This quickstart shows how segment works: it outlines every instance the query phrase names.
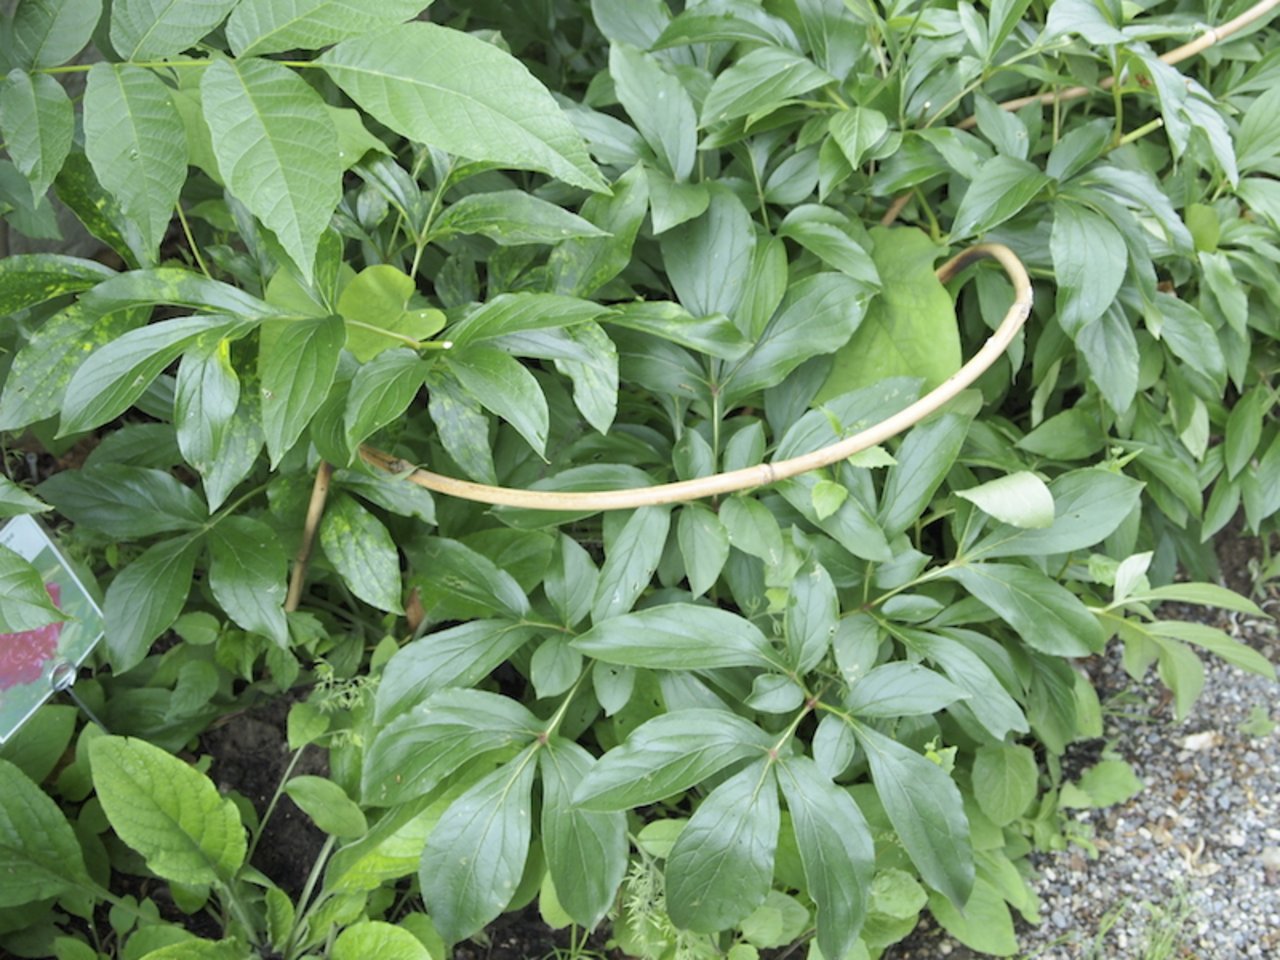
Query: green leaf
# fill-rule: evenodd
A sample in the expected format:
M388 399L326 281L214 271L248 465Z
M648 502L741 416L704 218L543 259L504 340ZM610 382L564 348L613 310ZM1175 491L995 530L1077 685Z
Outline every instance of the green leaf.
M338 155L336 130L320 96L292 70L270 61L252 58L241 61L216 60L205 72L200 84L204 119L209 128L220 173L231 192L274 234L309 283L312 278L317 245L341 196L342 163Z
M1157 636L1168 637L1198 646L1233 665L1267 678L1273 678L1277 675L1274 665L1258 651L1222 631L1204 624L1175 621L1158 621L1148 625L1149 632Z
M694 670L734 666L770 666L775 658L764 635L746 619L720 609L684 603L673 603L607 619L573 640L573 646L589 656L608 663L663 669Z
M410 309L410 303L416 291L414 280L389 264L375 264L360 271L344 287L336 308L347 323L347 347L360 363L366 363L384 351L404 344L404 338L421 341L439 331L444 326L444 315L435 309Z
M868 152L882 140L888 131L888 122L884 115L877 110L855 106L851 109L835 113L827 124L830 135L853 168L857 169Z
M728 535L723 524L714 512L698 504L688 504L680 509L677 526L677 538L687 575L690 592L695 598L706 592L717 580L729 555L730 547Z
M1036 797L1038 785L1039 773L1033 751L1027 746L999 743L980 746L975 755L972 777L974 795L980 809L998 826L1006 826L1024 813Z
M378 506L396 515L414 518L428 524L436 524L434 501L430 492L403 475L395 476L379 471L366 474L343 470L335 472L334 482L345 489Z
M983 164L961 200L950 233L951 240L957 241L985 233L1016 215L1032 201L1051 180L1035 166L1027 161L1005 156L997 156Z
M968 551L970 557L1042 556L1073 552L1102 541L1116 530L1139 502L1144 485L1121 474L1100 468L1087 468L1060 475L1048 486L1054 502L1053 522L1049 526L1038 529L1026 529L1007 524L995 527Z
M439 238L452 234L478 234L489 238L501 246L512 246L530 244L556 244L571 238L608 236L600 227L560 207L520 190L500 190L468 195L451 204L432 226L432 234Z
M198 539L180 537L155 544L117 575L106 591L104 610L106 639L114 673L121 674L140 663L146 655L152 642L177 619L183 608L190 590L199 543Z
M1258 447L1262 436L1263 423L1267 413L1273 406L1272 393L1263 385L1258 385L1239 398L1231 410L1226 424L1224 448L1226 474L1230 479L1238 476L1258 451Z
M19 254L0 259L0 314L10 314L64 295L85 290L104 280L116 276L115 271L95 261L54 254Z
M142 318L128 314L118 314L104 321L76 304L57 314L41 326L15 357L6 377L3 394L0 398L0 429L15 430L55 415L60 411L64 393L74 373L93 349L111 341L136 326Z
M504 348L518 355L552 361L557 371L573 382L573 399L575 405L589 424L602 434L607 433L617 413L619 378L618 348L596 322L586 322L559 329L548 329L508 335L503 341Z
M967 821L960 792L951 777L936 764L907 747L861 724L855 732L866 753L875 787L889 819L924 881L956 904L966 903L974 883L974 868Z
M613 196L591 196L580 210L583 218L608 233L607 237L570 239L556 246L550 255L548 266L554 292L586 297L591 295L619 274L630 264L633 245L648 212L649 202L647 183L644 168L638 163L612 184Z
M102 0L25 0L18 6L11 23L12 34L4 45L12 56L14 65L21 68L49 67L62 65L76 56L89 41L102 13Z
M398 349L383 353L357 370L348 394L344 425L347 444L353 450L373 433L403 416L423 385L430 365L410 349Z
M289 635L283 607L286 593L285 581L288 569L288 561L277 534L264 523L244 516L232 516L221 519L209 533L210 563L208 582L216 601L241 628L270 638L283 649L289 645Z
M351 497L341 494L330 500L320 526L319 539L325 555L354 594L378 609L395 613L403 613L399 555L391 535L380 521Z
M432 792L444 779L466 763L493 751L525 746L539 734L544 724L524 707L510 699L493 693L461 689L438 689L380 729L364 755L362 789L365 805L395 806Z
M535 768L531 749L481 780L456 800L445 812L428 838L419 875L422 895L441 938L452 944L470 936L497 917L510 902L522 875L530 841L532 821L531 794Z
M0 133L4 138L6 148L18 171L30 181L33 197L40 198L46 193L70 152L74 128L74 117L71 103L58 81L46 74L32 75L18 69L10 72L0 88Z
M79 470L58 472L37 489L71 522L116 540L135 540L161 533L195 530L207 521L208 513L198 495L167 472L117 463L93 463Z
M845 707L855 716L876 717L918 716L932 714L959 700L968 698L969 694L939 674L915 664L896 662L876 667L854 683L845 698Z
M100 736L89 744L95 790L107 819L122 841L143 856L149 869L164 879L187 885L202 885L229 881L244 861L247 839L233 800L221 796L211 780L185 762L156 746L136 738Z
M529 293L499 294L447 328L447 334L456 349L476 343L523 332L546 330L583 324L593 320L608 312L608 308L584 299L553 294Z
M150 71L129 65L97 63L89 71L83 111L86 154L101 185L117 200L124 215L138 225L145 250L154 258L166 231L187 175L186 137L182 121L170 98L168 88Z
M541 838L549 872L562 908L583 929L593 929L611 907L627 867L628 853L626 818L622 812L594 812L582 809L573 802L574 791L589 773L595 761L587 751L572 741L555 736L539 754L542 790Z
M305 775L293 777L284 784L283 790L297 806L326 834L343 839L360 837L369 830L364 814L337 783L324 777Z
M91 886L78 839L55 802L19 769L7 760L0 759L0 792L6 800L0 807L0 908L16 907Z
M262 394L262 421L268 450L273 468L294 445L305 428L329 394L346 336L342 317L333 316L311 319L266 321L261 326L258 368Z
M815 562L800 569L793 580L785 614L785 627L788 650L798 672L805 673L815 668L827 654L839 623L839 602L835 585L830 575L822 565Z
M413 18L430 5L431 0L387 0L372 7L361 0L240 0L227 21L226 35L228 43L237 57L283 52L295 49L316 50L345 39L384 28Z
M545 452L549 421L547 401L536 379L519 361L498 349L483 345L475 345L462 350L449 351L444 363L474 400L496 415L508 421L539 454Z
M1010 564L974 563L947 568L944 576L958 582L1010 625L1034 649L1057 656L1087 656L1102 649L1104 638L1096 617L1075 595L1036 569Z
M52 602L41 575L30 562L6 547L0 546L0 585L3 589L4 602L0 607L0 633L19 633L40 628L67 619Z
M748 343L736 326L724 315L703 319L694 318L687 310L675 303L658 301L621 303L605 320L611 325L651 334L662 339L718 358L734 360L740 358L748 348Z
M940 925L960 942L984 955L999 956L1015 956L1018 952L1019 946L1010 911L1001 893L984 878L979 876L975 882L972 894L961 911L945 898L932 892L929 899L930 910Z
M780 820L776 778L768 761L755 762L717 787L702 802L677 839L666 861L666 893L668 914L676 926L702 933L711 933L730 928L745 918L764 900L771 886Z
M1266 615L1259 606L1247 598L1231 590L1209 583L1174 583L1128 595L1128 600L1145 602L1165 600L1208 606L1213 606L1261 617Z
M0 476L0 518L8 518L16 516L49 511L51 507L29 494L20 486L7 477Z
M872 260L882 285L880 295L869 303L865 320L846 345L837 352L832 370L817 397L816 403L894 376L924 377L926 388L936 387L959 368L961 357L958 328L951 296L934 274L933 265L941 251L926 234L914 228L875 228L870 232L874 241Z
M1265 163L1280 154L1280 88L1272 87L1257 98L1244 113L1235 143L1240 171L1246 172L1263 167Z
M891 538L904 531L917 520L950 470L963 444L969 425L969 417L956 413L945 413L912 429L896 453L897 465L891 468L887 478L878 519L886 535Z
M791 286L778 310L751 351L723 378L727 404L733 406L757 391L779 384L802 363L815 355L835 352L849 343L862 323L874 290L840 273L824 272L804 278Z
M411 931L382 921L363 920L344 928L333 942L332 960L364 960L375 957L379 960L436 960Z
M774 746L770 737L752 723L725 710L703 709L682 709L662 714L638 726L623 744L606 752L582 779L573 796L574 804L596 811L624 810L655 803L683 792L741 760L762 755Z
M1101 808L1128 801L1140 793L1145 787L1128 762L1121 760L1104 760L1087 769L1073 786L1077 794L1082 794L1086 802L1081 803L1074 797L1066 795L1066 789L1060 805L1067 808L1090 807Z
M805 57L780 47L765 47L748 52L732 66L717 76L703 103L701 117L702 127L770 111L797 97L833 81L833 77Z
M742 296L751 265L755 236L749 212L737 196L722 186L712 190L708 208L700 217L661 234L660 245L669 280L683 306L696 317L707 317L718 313L732 314Z
M852 235L852 223L841 214L828 207L814 204L805 204L790 211L779 227L777 236L793 240L829 266L851 278L873 288L880 287L880 278L868 252Z
M858 938L867 910L866 892L870 887L876 861L871 831L860 810L848 792L823 776L814 763L805 757L787 757L779 766L778 779L787 803L804 871L807 892L817 906L817 941L825 957L846 957Z
M222 316L192 316L167 320L127 332L92 353L75 372L67 387L59 430L59 436L89 430L117 417L136 402L160 373L192 345L205 338L237 338L253 326L252 321L238 320Z
M512 620L490 620L472 620L446 630L428 634L403 646L387 663L376 696L376 722L382 723L408 709L433 692L449 686L469 687L485 677L540 632L537 628Z
M176 55L193 46L219 25L239 0L233 0L113 0L111 8L110 41L116 52L125 60L165 59Z
M1128 268L1128 251L1122 235L1109 219L1076 203L1061 201L1053 205L1054 217L1050 246L1057 284L1057 318L1063 329L1074 339L1085 326L1099 319L1116 298Z
M248 947L237 938L215 941L190 937L145 953L145 960L244 960L248 953Z
M950 680L969 694L969 699L952 707L952 712L971 711L978 723L997 739L1003 739L1009 732L1026 733L1030 727L1018 704L1009 693L991 665L967 645L954 637L897 627L898 634L908 637L911 649L940 667ZM964 637L970 643L974 643L974 637L957 631L956 635ZM998 670L1002 662L997 659L992 661ZM992 656L989 645L983 655ZM1005 676L1013 671L1009 662Z
M670 522L670 509L665 506L640 508L631 513L619 532L607 544L605 561L600 571L592 606L592 623L599 624L630 611L638 598L648 586L657 568L665 546Z
M543 586L545 595L563 624L570 627L576 626L589 614L599 574L588 552L573 539L562 533L558 538L551 562L544 575Z
M82 302L102 317L133 307L149 307L160 303L188 307L203 313L218 313L245 320L256 320L280 315L282 311L239 288L182 268L160 268L134 271L115 276L94 288L82 298Z
M1019 471L958 492L958 496L976 505L992 517L1020 529L1042 529L1052 526L1054 519L1054 499L1049 487L1035 474L1028 471Z
M542 171L573 185L603 192L607 189L578 134L549 93L517 59L476 37L434 24L417 22L340 43L316 61L355 102L398 134L468 159Z
M686 181L692 171L697 150L697 119L692 99L678 78L667 72L656 58L626 43L614 43L610 45L609 70L619 100L668 173L677 181Z
M229 339L216 337L200 343L185 354L180 364L176 380L173 417L178 445L185 460L206 477L212 470L240 401L240 381L231 363Z
M479 615L501 614L517 619L529 614L530 606L525 593L511 573L501 568L486 556L455 540L439 537L429 537L412 544L408 550L414 570L414 581L422 594L421 599L429 615L441 603L451 611L459 600L476 609L472 612Z

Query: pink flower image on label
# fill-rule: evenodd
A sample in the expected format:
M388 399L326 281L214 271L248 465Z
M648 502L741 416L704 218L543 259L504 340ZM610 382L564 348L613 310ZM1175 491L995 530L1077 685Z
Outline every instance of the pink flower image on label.
M0 634L0 690L6 690L14 686L32 683L39 680L43 672L44 664L56 654L63 623L58 621L33 630L14 633ZM46 588L55 606L60 607L60 586L54 583L47 583Z

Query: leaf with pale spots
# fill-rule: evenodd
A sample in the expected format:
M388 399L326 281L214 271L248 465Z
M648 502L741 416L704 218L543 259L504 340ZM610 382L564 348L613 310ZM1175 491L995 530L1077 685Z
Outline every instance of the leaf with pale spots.
M449 944L457 943L482 929L508 906L523 873L531 836L532 810L531 794L534 777L533 747L475 784L447 809L428 838L419 876L422 897L441 937Z

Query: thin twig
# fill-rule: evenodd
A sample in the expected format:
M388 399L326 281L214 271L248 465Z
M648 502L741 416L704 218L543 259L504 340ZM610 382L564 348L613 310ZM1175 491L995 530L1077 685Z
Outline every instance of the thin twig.
M523 490L474 483L414 468L412 464L371 447L361 445L359 453L366 462L392 474L407 474L406 479L435 492L487 504L541 510L592 511L624 509L689 501L770 484L839 462L858 452L890 439L942 407L981 376L1005 351L1030 314L1033 294L1030 279L1021 261L1009 248L999 244L980 244L962 252L937 269L937 277L945 283L970 264L984 258L994 259L1002 266L1014 287L1015 299L998 328L977 353L949 379L905 409L874 426L824 448L794 458L685 481L629 489L573 492Z
M289 612L296 611L300 603L310 558L316 535L324 510L333 470L333 466L324 460L318 466L304 524L302 540L295 561L285 602L284 609Z

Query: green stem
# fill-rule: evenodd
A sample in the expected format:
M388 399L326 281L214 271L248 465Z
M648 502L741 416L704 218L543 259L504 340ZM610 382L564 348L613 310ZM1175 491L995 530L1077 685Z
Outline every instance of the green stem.
M290 778L305 749L305 746L295 751L277 785L273 795L266 808L249 845L245 858L245 863L251 863L257 847L264 833L268 822L272 816L284 791L285 785Z
M176 206L176 211L186 239L194 257L202 273L212 280L212 276L206 264L192 233L190 226L180 202Z
M260 943L257 931L244 905L236 894L231 884L219 884L230 911L244 930L245 936L251 947L256 950Z
M367 330L379 335L398 341L418 351L451 349L453 345L451 341L420 341L406 335L402 334L361 321L354 320L347 318L345 321L348 326Z
M1163 118L1156 118L1120 138L1115 144L1116 148L1136 141L1150 133L1163 127L1164 123Z
M118 65L149 69L207 67L215 61L208 59L203 60L149 61L127 61ZM68 74L88 72L94 64L72 64L60 66L36 68L29 72L53 75L60 74Z
M539 739L540 743L544 743L555 734L576 694L590 672L590 669L584 669L568 692L540 735Z
M302 912L295 921L287 939L283 953L286 960L292 960L299 936L308 921L318 907L325 902L326 898L323 893L312 902L308 904L318 882L322 871L336 842L336 837L329 835L315 860L297 903Z

